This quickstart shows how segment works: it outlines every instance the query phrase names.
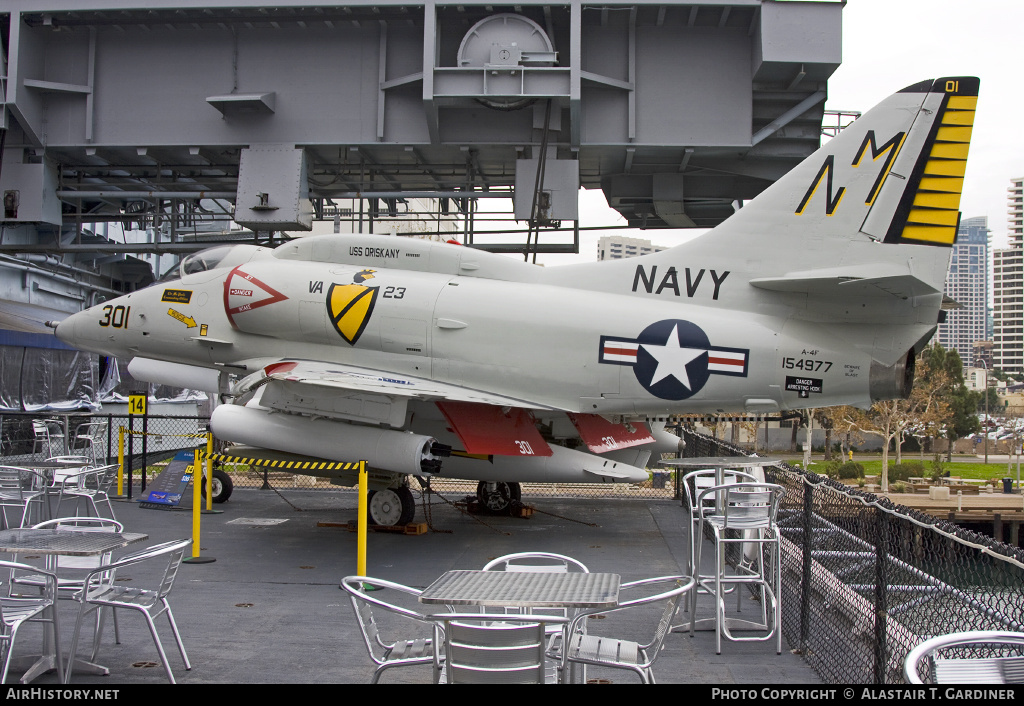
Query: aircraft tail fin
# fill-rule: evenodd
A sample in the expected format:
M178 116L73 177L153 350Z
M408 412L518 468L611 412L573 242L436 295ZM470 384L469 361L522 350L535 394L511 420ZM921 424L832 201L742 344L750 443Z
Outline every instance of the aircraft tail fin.
M951 247L957 236L960 202L979 86L977 77L952 77L920 82L893 94L858 119L708 235L697 249L743 259L757 275L749 283L756 287L781 291L834 294L859 289L872 297L882 290L901 297L942 293Z
M977 101L979 82L977 78L940 78L909 87L903 91L924 95L923 105L910 131L903 140L908 151L906 159L896 164L903 150L896 145L897 154L885 158L889 175L884 164L864 202L870 207L861 231L872 237L881 237L887 243L912 243L951 246L956 238L959 221L959 207ZM885 145L874 145L866 134L853 165L870 155L875 162L886 152Z

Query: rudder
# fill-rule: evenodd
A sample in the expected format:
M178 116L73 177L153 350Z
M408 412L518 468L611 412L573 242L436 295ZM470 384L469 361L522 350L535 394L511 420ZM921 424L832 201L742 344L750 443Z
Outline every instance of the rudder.
M888 221L883 240L887 243L907 243L952 246L956 238L959 221L959 209L980 81L973 77L950 77L922 83L903 89L902 93L922 93L927 94L918 119L931 117L931 122L915 160L898 165L901 170L911 166L908 174L892 173L893 177L905 176L901 184L899 179L886 179L880 186L876 203L885 210L874 218L874 205L866 218L862 231L870 236L880 234L882 222ZM928 108L938 102L932 117L927 114Z

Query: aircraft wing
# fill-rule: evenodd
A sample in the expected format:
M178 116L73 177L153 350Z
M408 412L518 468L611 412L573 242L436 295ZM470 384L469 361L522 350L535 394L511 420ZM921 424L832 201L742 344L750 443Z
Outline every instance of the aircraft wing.
M387 425L394 429L406 429L410 403L418 401L436 404L469 453L548 456L553 452L534 426L531 411L565 411L541 403L419 377L355 366L312 361L284 360L267 366L239 383L237 393L256 392L253 401L258 405L269 409L374 425Z
M515 407L550 411L558 408L535 402L413 376L348 365L323 363L311 361L282 361L265 367L258 376L263 379L252 382L275 383L297 389L303 387L320 388L427 401L469 402L504 407Z

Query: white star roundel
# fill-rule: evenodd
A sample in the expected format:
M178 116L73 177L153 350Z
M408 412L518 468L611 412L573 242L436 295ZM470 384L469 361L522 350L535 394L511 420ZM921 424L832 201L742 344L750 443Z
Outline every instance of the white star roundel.
M639 348L634 373L643 387L661 399L680 400L688 398L703 388L709 376L708 359L709 340L700 328L689 322L678 320L665 320L648 326L638 337Z
M694 323L682 320L662 320L649 325L634 339L605 336L601 338L599 362L607 364L631 365L638 382L649 392L660 399L683 400L693 396L703 388L712 374L746 377L749 350L712 346L703 330Z

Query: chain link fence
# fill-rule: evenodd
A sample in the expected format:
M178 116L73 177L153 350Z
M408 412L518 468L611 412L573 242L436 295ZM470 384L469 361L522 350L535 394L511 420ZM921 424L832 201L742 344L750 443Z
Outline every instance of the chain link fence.
M117 461L120 429L126 429L124 439L125 465L138 480L144 467L151 479L178 450L204 447L208 420L202 417L147 415L38 414L11 412L0 414L0 445L4 456L11 464L58 455L88 453L95 446L96 459L112 463ZM655 468L651 470L649 480L639 484L578 483L522 484L522 497L616 497L678 499L676 474ZM277 488L340 489L326 478L245 464L229 464L224 467L236 488ZM454 497L476 494L477 481L437 478L432 481L432 490ZM33 429L33 422L48 422L53 425L54 432L48 442L40 443ZM81 430L85 424L92 424L89 430Z
M1024 551L938 518L891 503L888 499L852 489L840 483L784 464L765 468L767 480L787 488L779 518L782 539L783 631L791 649L798 651L827 683L904 683L903 662L911 649L930 636L970 630L1024 630ZM709 437L686 432L686 457L750 455L746 451Z

